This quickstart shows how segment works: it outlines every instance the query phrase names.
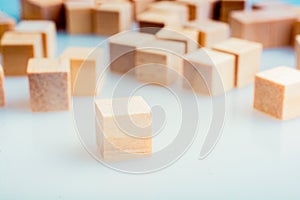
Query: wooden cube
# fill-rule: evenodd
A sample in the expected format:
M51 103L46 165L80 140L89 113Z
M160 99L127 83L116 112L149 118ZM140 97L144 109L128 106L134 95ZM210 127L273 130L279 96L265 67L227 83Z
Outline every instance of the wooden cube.
M56 37L56 29L55 25L52 21L40 20L23 20L16 26L16 30L17 32L28 33L34 33L34 34L38 33L42 35L43 44L44 56L45 57L54 58L56 55L57 44Z
M212 50L206 48L202 48L198 50L185 56L183 71L183 77L187 80L183 82L183 88L192 88L196 93L213 96L218 95L225 94L223 93L230 90L234 87L235 73L235 59L233 55L228 54Z
M105 161L110 162L118 161L150 156L152 152L152 124L151 109L142 97L136 96L127 98L107 99L100 99L95 101L96 119L97 123L96 128L96 135L98 147L101 155Z
M33 112L65 111L70 109L70 105L71 98L70 91L70 70L69 61L65 60L41 58L37 59L35 58L29 60L28 65L28 75L30 90L30 102L31 108Z
M64 9L63 4L64 0L21 0L21 19L28 20L50 20L55 22L58 27L64 27Z
M281 10L279 13L278 10L257 10L253 11L237 11L232 13L230 21L231 26L232 36L253 41L262 43L265 48L272 47L278 47L290 45L292 40L291 38L294 24L297 20L297 16L294 12L287 10Z
M2 66L0 64L0 107L4 107L5 105L5 97L4 82L4 74Z
M0 41L3 35L6 31L10 31L14 30L15 26L15 20L2 12L0 12Z
M203 20L199 21L195 21L187 23L186 26L191 28L195 28L199 32L199 36L198 43L199 43L201 47L211 47L215 44L225 40L229 38L230 34L230 28L228 24L227 23L211 20Z
M295 47L296 61L296 68L300 70L300 35L297 35L295 42Z
M214 50L234 55L235 57L235 64L236 62L235 71L235 86L239 88L247 85L253 82L254 80L255 74L259 71L262 52L262 45L259 43L249 41L235 38L231 38L223 42L217 44L213 46Z
M178 0L176 1L184 5L188 8L189 17L189 21L199 20L203 20L207 19L212 15L211 4L212 1L206 0Z
M94 4L89 2L67 2L66 4L65 2L66 14L66 29L69 34L91 34L93 31L93 21L92 23L93 15L93 8Z
M164 28L157 32L156 36L158 39L171 40L169 41L181 42L185 44L185 53L189 53L194 51L198 49L199 43L198 45L199 34L198 30L194 28L182 27L184 28L182 28L178 30L171 30Z
M220 5L220 20L224 22L228 22L229 20L230 15L232 11L243 10L245 9L246 5L246 0L221 0Z
M156 38L152 35L143 33L135 32L129 31L131 32L127 32L120 34L114 36L109 39L110 53L110 70L114 72L121 73L125 73L129 71L135 67L135 63L136 49L142 47L145 43L149 41L152 41Z
M254 108L260 111L270 115L278 119L285 120L291 119L300 116L300 71L287 67L278 67L262 72L258 73L255 78Z
M132 17L132 6L129 2L125 2L121 1L123 2L114 2L101 4L95 8L94 9L93 19L94 27L94 31L96 34L105 35L113 35L123 31L130 30L132 25L133 20Z
M5 75L12 76L22 76L27 75L27 64L29 59L34 57L38 58L43 56L42 38L41 34L30 34L14 32L6 32L3 36L1 40L2 56L2 62L4 70Z
M66 59L70 61L71 72L71 76L72 96L93 96L97 94L96 90L97 78L97 69L104 65L104 53L103 49L99 48L93 49L95 48L81 47L69 47L64 51L60 57L63 59Z

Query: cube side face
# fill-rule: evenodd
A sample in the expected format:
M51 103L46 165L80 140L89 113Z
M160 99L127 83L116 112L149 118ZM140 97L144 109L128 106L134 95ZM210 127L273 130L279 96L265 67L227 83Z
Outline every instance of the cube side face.
M4 75L1 64L0 67L0 107L4 107L5 103L5 97L4 82Z
M255 85L254 104L254 108L260 111L270 115L278 119L282 119L284 111L283 112L284 107L285 89L285 87L269 81L260 77L256 76L255 81Z
M300 89L299 91L300 85L300 79L298 83L286 86L284 100L283 117L281 117L285 120L287 120L295 118L300 116Z
M41 112L60 111L64 111L69 110L70 106L70 92L69 77L69 73L64 73L62 72L60 73L52 73L30 74L28 76L29 80L30 92L30 100L31 108L33 112Z
M271 47L275 47L286 46L290 45L292 41L291 39L293 30L293 26L295 21L294 19L287 19L276 22L274 22L270 24L272 33L271 36L270 34L272 43Z
M67 32L70 34L87 34L92 33L92 12L90 8L77 9L73 9L69 8L67 11L66 15L66 22Z
M216 44L225 40L229 38L230 32L229 34L230 30L228 26L224 27L216 28L216 30L211 31L204 33L203 32L205 42L203 42L205 47L211 47Z
M300 69L300 35L296 37L295 44L296 61L297 64L296 65L297 69Z
M97 34L110 36L118 33L121 31L120 28L120 13L118 12L108 11L98 10L94 12L94 17L93 22L94 20L94 32Z

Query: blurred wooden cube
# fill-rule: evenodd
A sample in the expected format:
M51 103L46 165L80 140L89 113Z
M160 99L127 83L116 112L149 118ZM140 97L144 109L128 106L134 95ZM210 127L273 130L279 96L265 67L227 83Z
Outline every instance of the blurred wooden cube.
M209 18L212 14L211 5L212 1L206 0L178 0L176 1L184 5L188 8L189 17L189 21L200 20L204 20Z
M67 2L66 4L65 2L66 14L66 29L69 34L89 34L93 33L93 21L92 23L93 15L93 10L94 4L89 2Z
M29 59L36 57L36 58L43 57L43 51L42 38L41 34L30 34L14 32L6 32L3 36L1 40L2 56L2 62L4 70L5 75L12 76L22 76L27 75L27 64Z
M70 70L69 61L65 60L41 58L35 58L29 60L27 69L30 89L30 102L31 108L33 112L38 112L61 111L65 111L70 109L70 104L71 99L70 90Z
M37 33L41 34L43 42L43 45L44 57L53 58L56 56L57 43L56 36L56 29L55 25L52 21L42 20L24 20L17 24L16 29L17 32L27 33L31 33L35 34Z
M186 80L182 83L184 88L191 88L197 93L201 94L214 96L221 95L230 90L234 87L235 73L235 57L232 55L212 50L205 48L201 48L201 49L186 55L186 59L184 61L183 76Z
M131 32L127 32L113 36L113 37L109 38L110 54L110 70L114 72L121 73L125 73L129 71L135 67L135 63L136 49L142 47L144 43L149 42L147 41L152 41L156 38L152 35L138 32L129 31Z
M133 20L132 17L132 6L129 2L121 1L119 2L114 2L101 4L94 8L93 20L94 32L97 34L103 35L107 35L107 36L116 34L123 31L130 30L132 25Z
M104 53L103 49L99 48L77 47L69 47L59 56L63 59L66 59L70 61L71 73L71 80L72 96L93 96L97 94L96 90L97 80L97 69L104 65Z
M296 68L300 70L300 35L297 35L295 42L295 47L296 61Z
M98 147L101 155L106 162L113 162L150 156L152 152L152 122L151 109L142 97L136 96L132 97L113 99L100 99L95 101L96 119L97 124L96 127L96 135Z
M230 15L232 11L244 10L246 6L246 0L221 0L220 5L220 20L224 22L228 22L229 20Z
M232 13L230 21L231 27L232 36L253 41L262 43L265 48L274 47L278 47L290 45L292 41L292 37L293 25L297 20L297 16L294 12L287 10L281 10L280 12L277 10L257 10L253 11L237 11Z
M213 20L204 20L200 21L195 21L187 23L186 26L191 28L195 28L199 32L199 36L198 43L199 43L201 47L212 47L213 45L223 41L229 38L230 34L230 28L228 24L226 23Z
M285 120L292 119L300 116L300 71L287 67L279 67L258 73L255 78L254 108L258 110L274 117L278 119Z
M0 107L4 107L5 105L5 96L4 81L4 74L2 66L0 64Z

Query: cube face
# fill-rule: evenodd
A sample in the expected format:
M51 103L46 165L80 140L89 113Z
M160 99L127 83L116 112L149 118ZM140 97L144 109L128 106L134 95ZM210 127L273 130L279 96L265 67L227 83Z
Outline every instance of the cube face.
M12 31L15 27L15 23L16 23L14 19L8 16L1 12L0 13L0 41L3 35L6 31ZM1 48L0 51L1 53Z
M115 11L116 12L110 11L106 11L100 10L102 11L95 11L98 12L94 14L94 31L96 34L105 35L113 35L118 33L121 31L120 22L120 16L119 12ZM108 21L109 19L109 23Z
M3 107L5 104L5 97L4 82L4 74L1 64L0 66L0 107Z
M246 0L221 0L221 7L220 20L224 22L228 22L230 15L231 12L233 11L240 10L244 10L246 6Z
M296 65L297 69L300 69L300 36L299 34L296 38L295 42L295 46L296 60Z
M92 6L91 6L87 3L70 2L66 4L66 24L67 32L70 34L90 34L93 32L92 19Z

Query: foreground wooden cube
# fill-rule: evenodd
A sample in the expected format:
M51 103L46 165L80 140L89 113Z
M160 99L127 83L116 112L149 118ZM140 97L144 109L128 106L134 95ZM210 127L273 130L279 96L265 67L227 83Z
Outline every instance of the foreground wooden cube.
M220 5L220 20L224 22L228 22L229 20L230 15L232 11L243 10L246 8L246 0L221 0Z
M15 26L15 20L4 13L2 12L0 12L0 41L3 35L6 31L10 31L14 30Z
M30 34L14 32L6 32L1 40L2 56L2 62L4 70L5 75L12 76L22 76L27 75L27 64L29 59L36 57L36 58L43 57L43 51L42 38L41 34Z
M254 108L258 110L274 117L278 119L285 120L292 119L300 116L300 71L287 67L278 67L273 69L258 73L255 78Z
M300 35L297 35L296 39L295 40L295 47L296 61L296 68L300 70Z
M151 110L142 97L134 96L129 98L107 99L95 100L96 120L96 135L98 147L101 155L105 161L112 162L144 157L152 155L152 123Z
M41 59L30 59L28 63L28 75L30 90L30 102L31 108L33 112L65 111L70 109L70 104L70 69L69 62L66 60L39 58Z
M129 2L121 1L119 2L114 2L101 4L94 8L93 20L94 32L97 34L103 35L107 35L107 36L116 34L123 31L130 30L132 25L133 19L132 10L132 6Z
M111 71L123 74L129 71L135 67L135 63L136 49L141 47L146 43L149 41L152 41L156 38L152 35L138 32L134 32L130 31L131 32L127 32L117 35L114 36L109 39L110 53L110 69Z
M66 4L65 2L66 16L66 29L69 34L91 34L93 31L93 10L94 4L90 2L67 2Z
M4 107L5 105L5 97L4 82L4 74L2 66L0 64L0 107Z
M236 62L235 71L235 86L239 88L247 85L253 82L254 80L255 75L258 71L259 70L262 52L262 45L259 43L249 41L235 38L231 38L227 40L219 43L213 46L214 50L230 54L235 56L235 64Z
M248 40L257 42L262 43L265 48L276 47L287 46L291 44L292 38L293 25L297 20L297 16L294 12L287 9L280 10L280 12L277 10L268 10L242 11L237 11L232 13L230 21L231 26L232 36Z
M96 83L97 69L104 65L104 53L103 49L99 48L77 47L69 47L61 54L60 58L69 60L71 69L71 76L72 96L92 96L96 95Z
M200 21L195 21L187 23L186 26L192 28L196 29L199 33L198 42L199 43L201 47L212 47L213 45L223 41L229 38L230 34L230 28L228 24L226 23L213 20L202 20Z
M223 94L227 91L231 90L234 86L235 74L235 59L233 55L228 54L212 50L206 48L202 48L198 50L185 56L186 58L184 61L183 72L183 76L186 80L182 83L184 88L191 88L197 93L201 94L214 96Z
M169 85L176 81L178 77L182 74L182 70L183 56L185 52L185 47L184 43L164 40L155 40L144 45L145 49L141 48L136 51L135 76L138 81L148 83L162 85Z

